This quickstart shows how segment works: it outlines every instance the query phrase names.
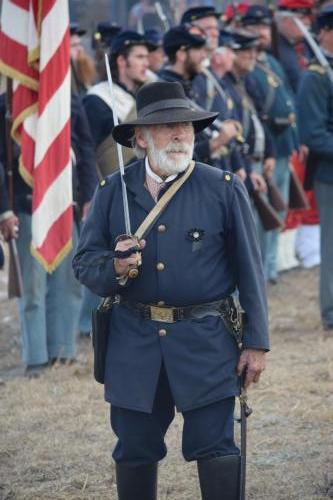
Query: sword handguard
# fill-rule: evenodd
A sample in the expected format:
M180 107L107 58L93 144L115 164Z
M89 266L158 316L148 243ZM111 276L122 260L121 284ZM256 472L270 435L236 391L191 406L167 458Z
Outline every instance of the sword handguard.
M116 238L115 243L116 243L123 240L131 239L135 241L137 249L140 249L139 240L135 237L137 236L124 234L120 235ZM127 276L131 279L135 279L138 277L139 273L138 267L134 267L129 269ZM141 256L140 252L136 252L137 260L137 266L141 266L142 263Z

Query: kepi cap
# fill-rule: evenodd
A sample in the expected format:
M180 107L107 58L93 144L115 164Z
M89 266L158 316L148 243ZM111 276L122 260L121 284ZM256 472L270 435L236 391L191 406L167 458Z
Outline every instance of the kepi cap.
M220 18L221 14L217 12L214 6L204 6L200 7L194 7L187 10L183 13L181 20L181 24L187 23L191 23L199 19L200 19L213 16L213 17Z
M254 4L247 9L246 13L242 16L241 21L242 26L248 26L260 24L268 25L272 25L272 19L269 10L266 6Z
M151 45L143 35L137 32L129 30L121 32L115 36L112 42L111 49L112 54L117 54L126 48L132 46L140 45L147 46L148 50L152 48Z
M189 29L185 25L181 25L172 28L167 32L165 34L163 38L163 47L165 52L168 56L174 54L181 48L198 48L203 47L206 43L206 39L198 35L190 33Z

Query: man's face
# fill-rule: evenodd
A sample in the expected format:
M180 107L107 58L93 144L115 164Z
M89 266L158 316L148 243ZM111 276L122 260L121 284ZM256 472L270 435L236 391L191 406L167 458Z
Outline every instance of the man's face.
M126 78L134 82L135 84L140 85L145 82L147 77L146 72L149 66L149 58L148 60L149 53L147 47L143 46L134 46L131 50L126 60L125 70Z
M333 29L322 29L319 31L318 38L321 46L329 52L333 54Z
M178 123L155 125L143 128L137 128L135 132L138 145L142 148L146 149L148 157L152 167L157 168L164 172L167 176L184 171L187 167L193 155L194 137L194 130L192 122L181 122Z
M256 63L257 52L257 48L249 48L247 49L234 51L236 55L234 64L236 68L241 75L245 75L253 70Z
M212 54L211 63L212 67L217 69L224 73L231 71L233 67L235 58L235 54L233 50L228 47L220 47Z
M166 58L164 51L162 47L160 47L155 50L149 52L149 68L154 72L158 72L161 68L165 62Z
M300 20L307 28L311 28L311 16L300 13L294 12L290 15L284 16L282 22L282 30L286 37L290 40L295 42L299 42L303 39L303 35L294 20L295 17Z
M82 47L81 38L77 35L75 34L70 36L70 54L72 61L76 61L80 55L84 50L83 45Z
M213 16L208 16L210 17L205 17L201 19L196 20L193 24L194 26L198 26L205 34L207 38L207 48L211 50L215 50L218 46L219 38L219 29L218 22L217 18Z
M267 25L263 24L258 24L254 25L246 26L246 30L254 34L259 36L259 47L262 51L270 47L271 43L271 27Z
M205 46L201 48L191 48L187 50L187 56L185 60L184 67L185 71L189 76L191 78L200 73L202 67L202 63L206 57L206 51Z

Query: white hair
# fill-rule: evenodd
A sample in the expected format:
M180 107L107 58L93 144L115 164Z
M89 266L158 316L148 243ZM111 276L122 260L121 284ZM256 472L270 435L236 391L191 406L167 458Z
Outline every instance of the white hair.
M131 143L132 147L134 150L135 154L138 159L144 159L147 153L145 148L143 148L137 144L135 133L131 139ZM140 127L140 130L142 130L144 136L145 136L148 130L148 127Z
M147 147L146 149L139 146L135 138L132 140L132 144L135 150L136 156L141 159L148 155L152 162L154 164L167 175L171 175L180 173L186 170L193 156L194 142L194 133L191 144L176 141L172 141L167 144L165 148L161 149L157 149L154 143L149 127L142 127L141 129L144 137L147 143ZM173 153L182 153L181 157L171 159L169 155Z

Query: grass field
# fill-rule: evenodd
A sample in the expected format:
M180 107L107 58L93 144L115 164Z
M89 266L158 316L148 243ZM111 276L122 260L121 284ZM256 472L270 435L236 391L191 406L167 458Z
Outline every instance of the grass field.
M272 350L268 357L268 367L257 387L250 391L250 402L254 411L249 420L247 498L256 500L323 499L333 497L333 337L325 338L320 327L317 299L318 269L308 271L297 270L284 274L279 284L269 290L270 317ZM68 499L117 499L111 452L116 440L110 431L108 406L103 400L103 389L92 378L91 348L89 340L80 340L78 362L72 366L56 366L48 369L42 377L30 380L24 379L19 350L19 330L14 303L5 299L3 273L0 273L0 404L0 499ZM200 500L195 464L184 464L180 451L182 419L178 414L167 435L168 455L160 467L159 500Z

